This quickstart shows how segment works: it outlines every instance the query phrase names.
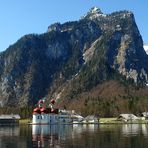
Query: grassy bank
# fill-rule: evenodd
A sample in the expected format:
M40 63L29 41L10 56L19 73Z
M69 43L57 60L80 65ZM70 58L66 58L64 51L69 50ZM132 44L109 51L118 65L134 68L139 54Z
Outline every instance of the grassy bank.
M20 119L19 122L19 124L27 124L31 122L33 120L31 119Z
M148 124L148 120L142 120L128 121L120 121L116 119L118 118L100 118L99 123L102 124L125 124L123 123L128 124Z

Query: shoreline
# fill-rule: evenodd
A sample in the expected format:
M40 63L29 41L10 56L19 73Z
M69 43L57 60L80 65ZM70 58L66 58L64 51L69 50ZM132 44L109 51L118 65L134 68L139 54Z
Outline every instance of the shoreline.
M118 118L100 118L98 124L144 124L148 124L148 120L142 120L128 121L120 121L116 119ZM30 125L28 124L32 125L30 124L32 121L32 119L20 119L19 121L19 125ZM92 124L96 124L98 123L85 123L86 124L84 125ZM78 124L84 124L84 123L75 123Z

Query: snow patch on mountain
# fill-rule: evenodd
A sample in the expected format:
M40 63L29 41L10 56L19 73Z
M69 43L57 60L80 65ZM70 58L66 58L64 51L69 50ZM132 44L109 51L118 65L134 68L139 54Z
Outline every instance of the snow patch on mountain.
M148 44L145 44L144 47L144 49L148 55Z

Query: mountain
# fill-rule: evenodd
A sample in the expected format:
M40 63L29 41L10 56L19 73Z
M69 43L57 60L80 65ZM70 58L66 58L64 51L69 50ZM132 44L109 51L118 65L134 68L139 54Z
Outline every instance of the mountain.
M35 34L25 35L5 51L0 54L0 102L1 106L22 106L33 105L42 97L46 96L47 100L51 98L55 98L59 105L81 110L85 113L88 111L93 113L98 112L97 110L110 114L110 113L119 112L122 105L121 110L129 111L134 108L135 103L138 99L137 105L141 106L141 104L147 107L144 102L148 100L144 97L148 96L146 84L148 83L148 56L143 48L143 42L135 21L133 13L129 11L121 11L108 14L103 14L99 8L93 7L79 21L67 22L63 24L57 23L50 25L45 33L39 35ZM112 111L113 106L115 107L115 111ZM125 107L127 103L129 107Z
M148 45L146 43L144 46L144 49L148 55Z

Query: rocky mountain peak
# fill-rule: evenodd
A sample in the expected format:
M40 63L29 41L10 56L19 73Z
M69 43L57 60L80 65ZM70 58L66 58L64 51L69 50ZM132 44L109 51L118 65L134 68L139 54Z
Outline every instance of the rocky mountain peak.
M59 23L53 23L55 24L50 24L52 25L48 26L48 28L47 32L56 31L60 31L61 29L61 24Z
M106 16L106 15L102 13L101 9L97 7L92 7L87 13L87 14L82 17L82 19L86 19L84 18L92 20L97 18L101 16Z
M89 13L93 14L96 13L94 14L98 13L102 14L101 9L96 7L92 7L89 12Z

